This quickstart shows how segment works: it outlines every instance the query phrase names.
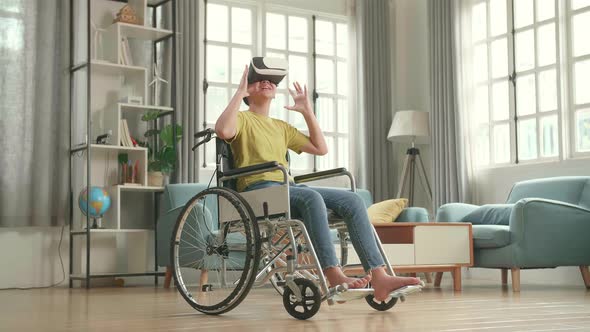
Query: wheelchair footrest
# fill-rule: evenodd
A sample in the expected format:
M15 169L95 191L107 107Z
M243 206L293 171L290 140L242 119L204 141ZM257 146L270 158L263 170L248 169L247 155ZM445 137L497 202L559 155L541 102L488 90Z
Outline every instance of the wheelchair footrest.
M365 297L374 293L374 289L370 288L365 288L361 289L349 289L345 292L336 294L331 298L335 301L343 302L365 298ZM423 282L422 284L417 285L405 286L394 291L389 294L389 298L400 298L403 302L406 296L416 292L420 292L424 286Z

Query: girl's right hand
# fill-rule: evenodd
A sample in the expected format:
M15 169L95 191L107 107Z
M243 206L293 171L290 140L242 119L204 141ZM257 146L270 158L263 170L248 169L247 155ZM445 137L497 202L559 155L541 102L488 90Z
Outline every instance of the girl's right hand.
M249 70L248 65L246 65L238 88L235 94L240 94L241 98L250 96L249 95L248 90L247 92L248 86L248 80L247 82L248 70Z

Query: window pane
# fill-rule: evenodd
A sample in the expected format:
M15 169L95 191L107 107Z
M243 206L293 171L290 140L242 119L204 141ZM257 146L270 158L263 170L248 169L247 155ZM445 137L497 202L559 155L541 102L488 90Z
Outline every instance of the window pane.
M535 77L533 73L528 75L522 76L517 78L516 88L517 96L517 114L520 116L531 114L534 114L536 111L536 102L535 81Z
M215 123L227 105L228 103L228 94L226 88L214 87L210 86L207 90L206 107L206 122Z
M472 9L472 38L473 42L485 39L487 36L487 27L486 6L486 2L481 2L474 5Z
M335 122L334 103L332 98L321 97L317 99L317 115L319 122L320 128L324 131L333 132L335 127Z
M533 29L528 29L527 31L520 32L515 35L515 63L516 71L519 72L530 69L534 68L535 64L534 43L534 33Z
M506 120L509 116L509 89L508 82L504 81L493 84L492 89L492 101L493 117L494 121Z
M488 89L488 85L483 85L485 86L480 86L476 88L475 95L474 107L475 107L473 119L475 124L489 123L489 108Z
M572 32L573 54L575 56L585 55L590 53L590 44L588 41L588 31L590 31L590 12L585 12L585 13L574 15L572 19Z
M307 65L307 58L302 56L289 55L289 75L288 73L289 81L289 87L292 88L292 83L296 81L302 85L308 83L307 70L308 72Z
M538 77L539 93L539 111L542 112L549 111L557 109L557 83L556 72L555 68L550 70L540 72Z
M514 0L514 14L515 28L519 28L533 24L533 0Z
M336 23L337 47L337 56L347 58L348 56L348 29L346 24L338 23L337 25Z
M234 7L232 10L232 42L236 43L252 45L252 12L250 9L242 8L238 8Z
M556 44L555 23L544 25L538 28L537 35L538 45L537 43L538 66L544 66L556 63Z
M509 124L503 124L494 126L494 163L506 163L510 161L510 133Z
M316 52L319 54L330 55L334 55L334 24L331 22L319 20L316 20L316 35L315 39L316 43Z
M239 84L246 65L249 64L251 57L252 59L251 49L232 48L232 77L231 81L235 84Z
M590 6L590 0L571 0L571 6L573 10L588 6Z
M287 112L290 112L283 107L288 104L287 103L287 95L279 93L277 93L275 97L272 101L271 103L270 114L271 117L279 119L284 121L288 121Z
M541 134L542 139L541 144L541 157L552 157L558 155L558 119L556 114L551 116L540 118Z
M208 61L207 68L207 81L218 82L228 83L228 51L227 47L220 46L208 45L207 48L207 57Z
M312 168L312 155L307 153L298 154L293 152L290 152L290 156L291 160L290 164L290 168L294 170L311 170Z
M2 0L2 2L0 2L0 10L1 10L14 13L18 13L22 11L23 1L21 0Z
M492 68L492 77L497 78L505 76L508 76L508 58L507 39L503 38L492 42L491 46Z
M576 148L576 152L586 152L590 151L590 109L584 109L586 110L581 110L576 113Z
M478 127L475 136L476 136L475 151L476 165L489 165L489 125L483 125Z
M318 170L326 170L330 169L335 168L335 165L334 165L336 153L335 146L335 141L334 137L330 136L325 136L325 140L328 148L328 152L326 155L320 156L317 157L318 166Z
M537 147L536 138L537 134L536 125L536 119L532 119L524 120L518 122L518 134L519 156L519 160L528 160L537 158Z
M317 73L316 77L317 81L317 92L322 93L334 93L335 78L334 71L334 62L331 60L318 58L316 61L316 69Z
M224 42L228 42L228 6L222 5L207 3L207 40L211 40Z
M536 0L536 6L537 22L552 18L555 16L555 1L553 0Z
M303 52L307 52L308 48L308 26L307 19L302 17L289 16L289 29L288 33L289 37L289 50L294 51Z
M290 123L295 127L301 131L307 131L308 129L307 125L304 118L301 114L301 113L294 111L288 111L289 123ZM292 105L293 104L292 100L293 99L289 97L291 100L290 104Z
M337 167L349 167L349 139L347 138L338 138L338 160Z
M574 84L575 104L581 104L590 102L590 89L587 88L590 87L590 60L574 63Z
M340 60L337 64L337 71L336 76L337 76L336 80L337 84L337 93L341 95L348 95L348 67L346 63L341 61Z
M474 77L475 82L482 82L488 80L488 63L487 44L480 44L482 45L475 46L474 49L473 69Z
M490 17L493 18L490 22L490 32L491 36L495 36L506 33L507 29L507 13L506 0L490 0Z
M337 102L338 124L338 132L341 133L348 133L349 131L349 113L348 104L347 100L343 99L339 99Z
M266 13L266 48L285 49L286 47L286 26L285 17L286 16L272 13Z

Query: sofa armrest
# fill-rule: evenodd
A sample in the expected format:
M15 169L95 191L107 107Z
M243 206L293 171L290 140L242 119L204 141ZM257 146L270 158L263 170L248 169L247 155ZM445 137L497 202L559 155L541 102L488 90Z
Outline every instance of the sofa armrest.
M419 207L409 207L405 208L395 221L396 222L429 222L429 217L428 212L425 208Z
M436 218L436 222L458 222L470 213L480 207L479 206L470 204L462 203L450 203L441 206L437 211Z
M590 261L590 241L587 240L590 233L590 211L579 206L553 200L536 198L526 198L518 201L513 208L510 219L510 225L511 243L518 249L515 253L517 261L526 262L530 266L546 266L589 265Z

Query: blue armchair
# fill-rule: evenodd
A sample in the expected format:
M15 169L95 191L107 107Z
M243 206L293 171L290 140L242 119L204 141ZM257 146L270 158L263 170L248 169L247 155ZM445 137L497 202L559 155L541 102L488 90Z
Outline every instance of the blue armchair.
M160 201L160 213L157 224L157 243L158 249L157 253L158 265L166 267L166 275L164 285L165 289L170 286L172 272L170 258L170 242L174 226L178 217L184 206L193 196L207 188L206 184L195 183L193 184L173 184L167 185ZM411 207L405 209L396 220L398 222L408 221L417 222L428 222L428 214L426 209L417 207ZM373 198L369 191L362 189L358 189L357 193L363 200L368 208L373 202ZM333 235L334 241L338 241L335 229Z
M586 287L590 289L590 273L588 269L590 262L590 177L579 176L577 177L560 177L540 179L519 182L514 185L506 203L514 204L510 213L509 225L493 225L479 224L473 226L474 260L474 267L491 268L498 268L502 270L502 283L507 284L507 270L511 270L513 291L520 291L520 269L553 268L560 266L579 266ZM437 222L459 222L479 206L457 203L442 205L437 212Z

